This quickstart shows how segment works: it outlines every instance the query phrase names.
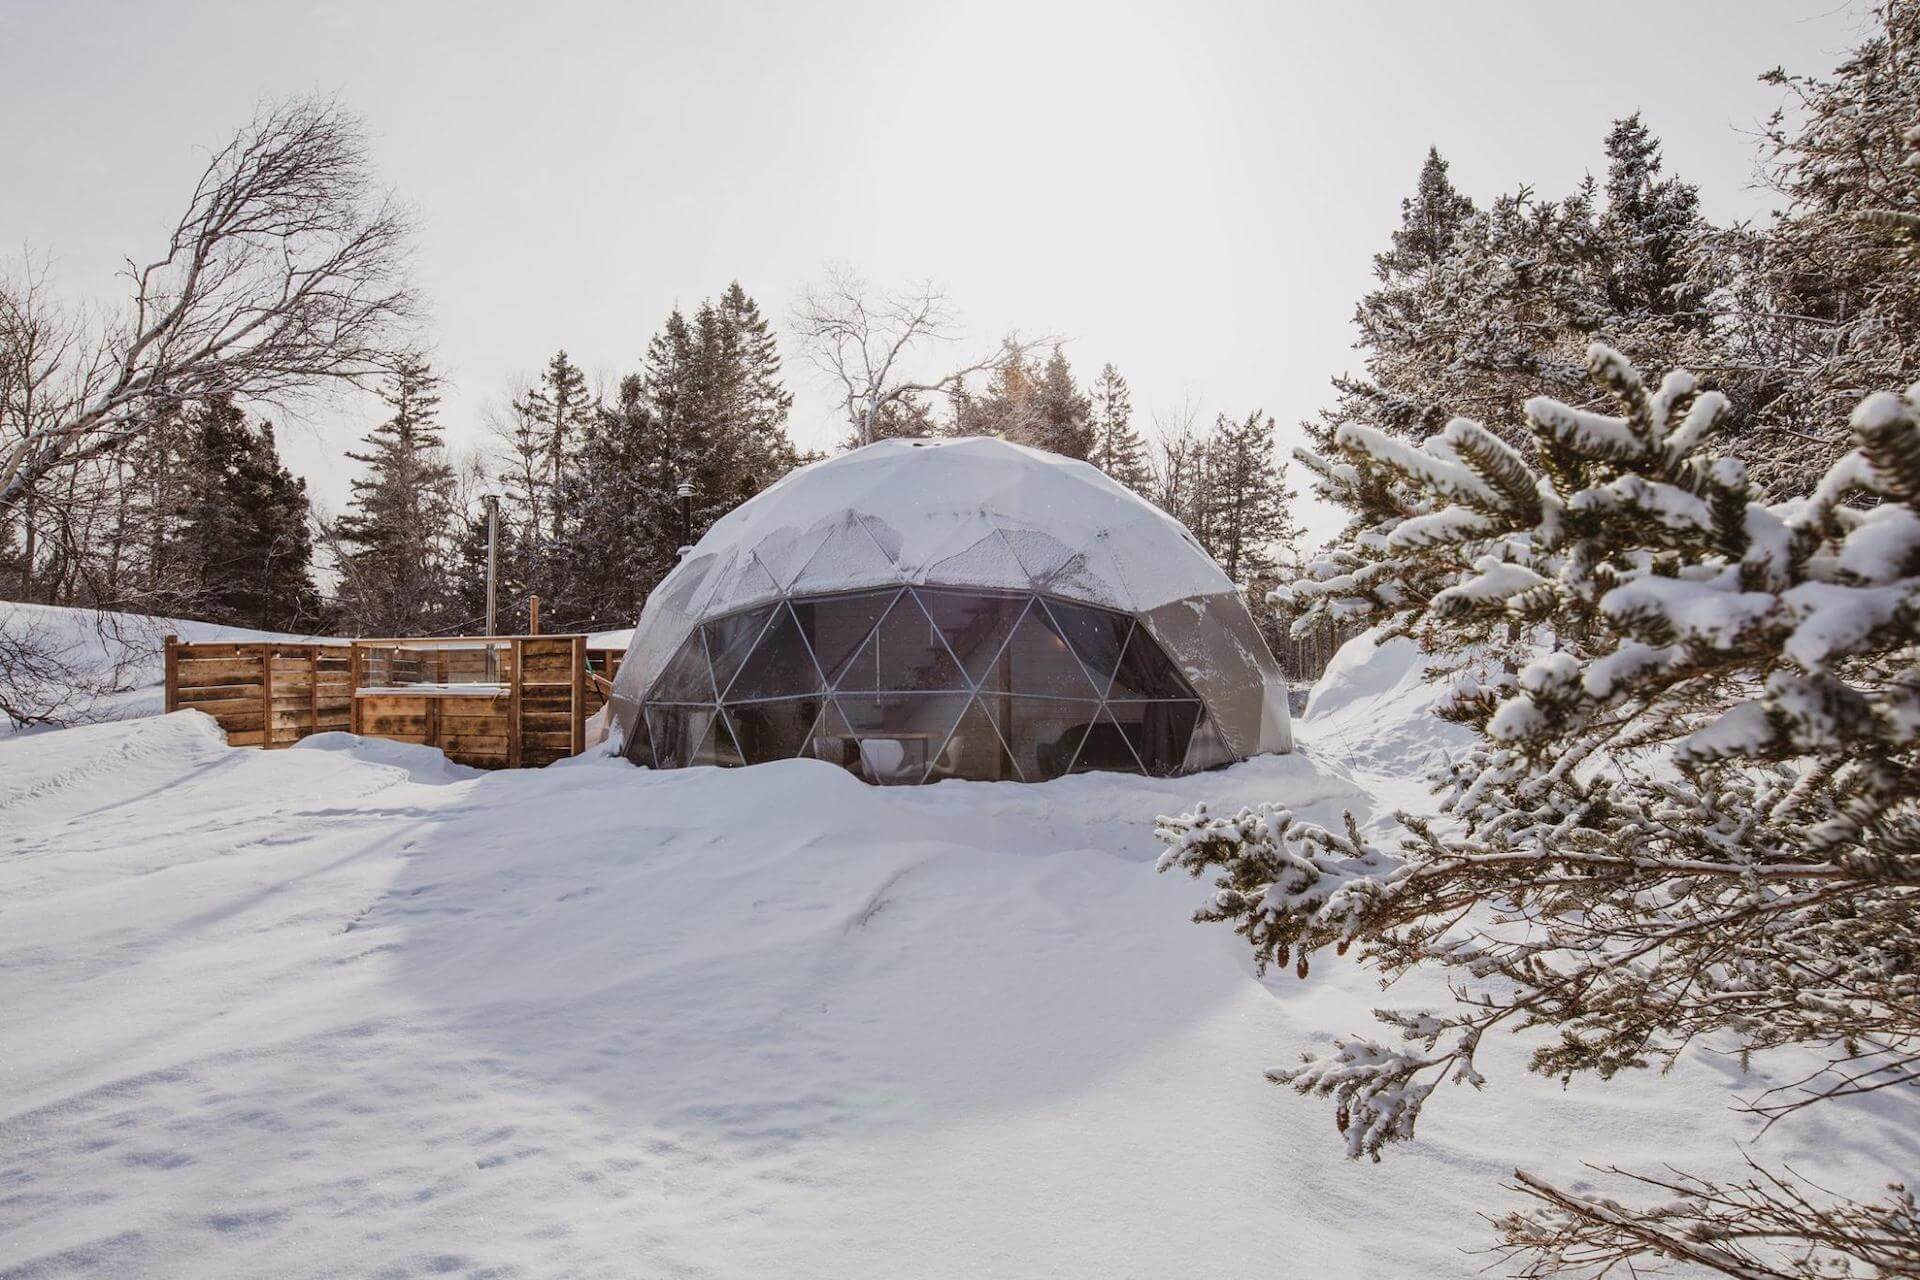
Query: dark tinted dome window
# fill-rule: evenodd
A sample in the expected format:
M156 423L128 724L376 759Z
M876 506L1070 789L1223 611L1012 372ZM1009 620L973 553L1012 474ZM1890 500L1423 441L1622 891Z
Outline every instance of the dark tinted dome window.
M878 784L917 783L945 778L1039 781L1087 770L1169 775L1182 771L1195 730L1206 722L1203 704L1153 638L1127 614L1030 594L912 587L793 599L711 620L691 632L647 692L639 732L628 745L629 757L659 768L760 763L803 755L829 761Z

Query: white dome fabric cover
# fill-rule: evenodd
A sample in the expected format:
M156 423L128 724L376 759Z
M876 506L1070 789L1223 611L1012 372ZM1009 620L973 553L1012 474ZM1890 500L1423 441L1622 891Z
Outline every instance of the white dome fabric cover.
M775 600L902 584L1033 591L1136 615L1206 702L1228 758L1292 748L1283 679L1233 584L1184 526L1087 463L989 438L887 440L796 470L718 521L648 598L614 690L615 717L630 741L641 700L688 634L703 621Z

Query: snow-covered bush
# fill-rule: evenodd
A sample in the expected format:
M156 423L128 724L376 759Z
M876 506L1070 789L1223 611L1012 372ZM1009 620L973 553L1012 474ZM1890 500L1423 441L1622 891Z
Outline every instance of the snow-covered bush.
M1280 808L1162 818L1162 868L1217 876L1215 897L1195 918L1231 922L1267 962L1305 970L1312 951L1350 948L1388 975L1437 964L1452 974L1459 1002L1445 1011L1379 1012L1392 1040L1354 1037L1271 1078L1333 1102L1350 1154L1371 1156L1412 1134L1423 1104L1443 1079L1484 1084L1474 1062L1484 1035L1498 1027L1536 1035L1532 1069L1559 1078L1667 1063L1702 1035L1728 1038L1748 1053L1801 1044L1826 1052L1827 1070L1751 1105L1774 1118L1817 1102L1885 1089L1912 1099L1920 1076L1920 390L1867 397L1851 416L1855 446L1808 495L1768 504L1750 494L1743 463L1712 448L1728 424L1724 399L1677 372L1650 390L1622 356L1596 344L1589 367L1620 410L1611 416L1541 397L1527 403L1535 460L1464 418L1417 446L1359 425L1338 432L1341 457L1311 463L1368 515L1369 531L1289 588L1279 603L1303 619L1373 617L1443 653L1477 642L1514 643L1512 671L1458 687L1441 714L1477 730L1479 745L1442 778L1442 819L1406 818L1393 848L1297 821ZM1920 1274L1920 1220L1905 1189L1872 1206L1840 1202L1759 1168L1751 1181L1731 1187L1676 1174L1646 1179L1663 1199L1636 1208L1518 1176L1542 1207L1503 1218L1504 1241L1532 1274L1596 1274L1643 1253L1743 1277Z

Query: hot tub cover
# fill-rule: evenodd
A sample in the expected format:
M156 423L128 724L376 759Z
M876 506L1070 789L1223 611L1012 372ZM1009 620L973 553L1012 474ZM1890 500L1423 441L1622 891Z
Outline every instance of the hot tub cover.
M722 682L753 665L751 632L813 656L806 678L806 712L861 740L863 761L900 754L900 743L873 717L831 708L850 676L822 668L810 645L782 637L803 631L819 610L871 614L876 636L908 613L928 637L941 635L942 613L994 598L1020 635L1040 627L1079 658L1098 699L1126 694L1077 634L1110 629L1119 614L1142 633L1140 661L1170 659L1189 697L1202 705L1176 764L1148 770L1175 773L1291 746L1284 681L1233 583L1182 525L1087 463L989 438L884 441L796 470L717 522L649 597L615 684L612 714L633 759L656 764L650 731L672 707L710 703L690 733L745 737L741 718L716 709L746 696L717 682L703 697L690 694L686 670ZM984 699L992 682L977 660L935 687L964 707L969 693ZM997 704L983 707L1003 738L1015 734ZM698 762L742 763L732 742ZM1001 683L998 693L1017 698L1051 691ZM657 764L688 764L689 752L662 748ZM738 650L719 662L710 654L724 633ZM882 692L861 687L862 703ZM1104 725L1109 712L1089 710Z

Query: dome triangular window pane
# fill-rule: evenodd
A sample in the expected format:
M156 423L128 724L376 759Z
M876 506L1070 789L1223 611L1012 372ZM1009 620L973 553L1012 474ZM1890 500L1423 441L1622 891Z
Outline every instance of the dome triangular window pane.
M896 588L882 591L789 602L795 616L812 649L819 668L829 682L835 682L860 646L866 641L899 593Z
M1120 727L1146 772L1158 776L1169 776L1180 772L1184 764L1195 725L1200 715L1200 704L1194 700L1145 702L1131 701L1109 701L1105 710Z
M977 701L988 709L1012 752L1023 781L1041 781L1063 776L1072 765L1091 726L1100 711L1097 703L1045 698L983 693Z
M1072 768L1074 772L1098 771L1107 772L1144 772L1129 737L1106 709L1102 709L1090 727Z
M1129 616L1051 600L1043 603L1057 629L1064 635L1100 691L1105 692L1119 663L1133 621Z
M838 695L835 700L858 742L856 770L870 781L886 784L922 782L970 701L966 694L911 694L885 693L877 695Z
M711 656L714 683L719 690L727 688L771 619L777 606L769 605L718 619L704 625L708 651Z
M656 706L647 708L646 714L656 767L664 769L679 768L694 764L713 763L714 740L711 727L718 718L717 707Z
M946 592L917 587L915 592L972 682L979 683L1000 655L1005 642L1027 607L1027 597L1020 595L989 595L971 592Z
M689 763L693 765L738 766L744 762L724 718L716 712L712 714L704 736Z
M729 702L796 696L824 691L825 683L818 671L806 642L790 610L782 604L732 681L723 691L723 700Z
M1195 695L1152 636L1142 627L1136 626L1129 637L1113 682L1106 696L1114 700L1192 699Z
M932 766L928 779L956 777L978 780L1020 780L1020 774L996 724L978 700L969 704Z
M1088 677L1079 659L1038 600L1031 602L980 682L980 688L1064 698L1098 699L1099 693Z
M751 765L796 757L806 750L826 704L823 698L803 697L729 706L725 710L734 738L744 760Z
M706 650L700 630L696 629L688 635L648 692L649 702L684 703L708 703L716 699Z
M895 692L951 690L964 691L970 685L935 625L909 589L898 598L874 632L836 678L835 688L844 691Z

